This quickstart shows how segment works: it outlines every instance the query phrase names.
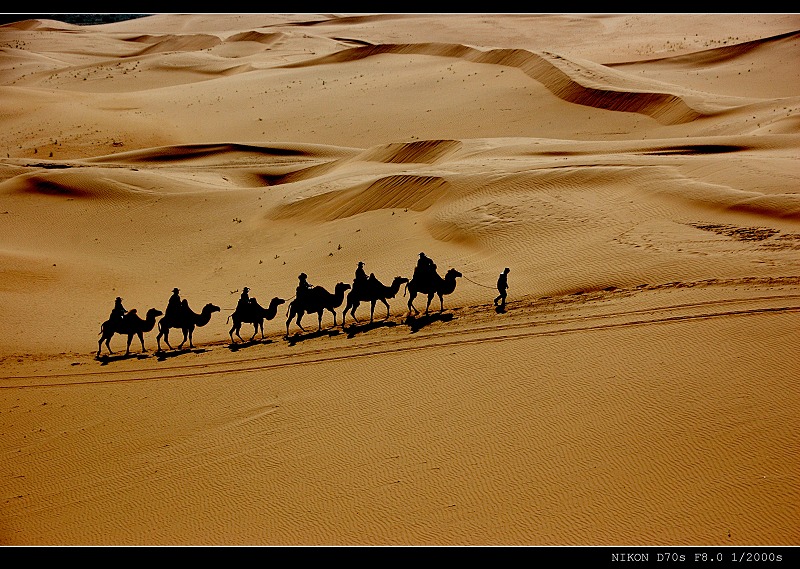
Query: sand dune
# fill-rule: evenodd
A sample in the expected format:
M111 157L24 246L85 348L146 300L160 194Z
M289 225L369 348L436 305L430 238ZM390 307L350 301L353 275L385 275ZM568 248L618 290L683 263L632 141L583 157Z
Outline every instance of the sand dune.
M800 18L795 14L162 14L85 27L43 18L0 25L0 334L1 545L630 545L797 546L799 380L796 363L800 325L800 71ZM384 285L404 281L382 301L363 301L342 327L345 294L334 310L286 321L300 273L329 291L352 281L358 261ZM190 340L172 328L168 347L155 318L143 336L114 335L110 354L99 334L118 296L143 319L151 307L163 312L174 287L197 314L209 303L221 309L195 324ZM455 288L410 302L407 286L421 251L433 259L440 275L456 268ZM244 286L262 306L283 299L262 331L247 321L236 338L231 317ZM507 310L494 309L497 277L510 267Z

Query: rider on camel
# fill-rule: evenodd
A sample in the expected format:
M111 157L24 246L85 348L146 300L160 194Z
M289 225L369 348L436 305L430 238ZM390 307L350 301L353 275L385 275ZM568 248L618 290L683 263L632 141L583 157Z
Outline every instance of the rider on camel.
M177 317L180 312L181 306L181 299L178 288L174 288L168 302L165 312L164 318L173 318Z
M413 278L415 280L426 280L435 274L436 266L432 259L426 256L424 252L419 253L419 259L415 268Z
M236 308L236 312L243 313L249 308L251 299L249 297L249 287L244 287L239 300Z
M355 272L355 276L353 281L352 290L360 290L366 285L368 278L366 274L364 268L363 270L364 265L363 261L359 261L357 268Z
M115 324L120 324L122 321L124 316L128 311L123 307L121 297L116 297L114 307L111 312L109 318Z
M307 281L308 277L306 273L302 272L298 277L299 283L296 289L296 300L302 300L307 292L314 287Z

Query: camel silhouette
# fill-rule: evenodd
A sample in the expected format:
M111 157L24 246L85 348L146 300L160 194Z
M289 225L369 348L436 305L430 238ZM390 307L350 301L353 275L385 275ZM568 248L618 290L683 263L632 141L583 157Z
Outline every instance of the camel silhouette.
M231 342L234 343L233 333L241 340L244 341L240 334L241 325L246 322L254 325L254 331L250 341L254 339L260 327L262 340L264 337L264 320L271 320L277 315L277 307L285 302L283 298L273 297L268 308L264 308L260 306L255 298L251 298L248 305L245 310L237 309L233 314L228 317L228 320L233 320L233 325L229 332L231 338Z
M130 354L130 346L134 335L137 335L140 340L143 352L147 351L144 344L143 335L145 332L149 332L154 328L157 316L161 316L162 312L154 307L148 310L145 320L138 316L136 309L130 310L123 318L121 322L115 322L111 320L105 321L101 326L100 335L102 336L98 342L98 348L97 357L101 355L102 344L105 343L110 355L114 353L110 348L110 341L114 334L128 335L127 343L126 356Z
M401 284L410 282L408 278L398 276L394 278L391 286L387 286L381 283L372 273L362 288L351 290L347 295L346 307L343 312L342 317L342 327L344 327L346 315L349 311L354 321L358 322L355 313L361 302L371 302L370 323L373 322L375 308L377 301L381 301L387 308L387 320L390 315L390 309L387 299L393 299L399 291Z
M159 332L157 336L158 347L158 351L161 351L160 339L163 337L169 349L173 347L169 344L168 337L170 328L177 328L182 330L183 334L183 341L179 344L178 349L182 348L188 337L190 348L194 348L192 341L193 332L195 328L205 326L210 320L212 313L220 311L221 308L211 303L206 304L200 314L193 312L190 308L186 299L181 302L180 310L175 312L173 316L162 318L158 323Z
M426 294L428 298L424 315L428 314L430 305L434 296L438 296L440 300L440 312L443 312L443 296L451 294L455 290L456 284L456 278L461 277L462 273L451 267L443 278L436 272L424 279L413 278L407 283L404 297L407 290L410 294L408 305L409 312L413 309L416 315L420 313L413 304L414 299L418 293Z
M331 293L321 286L316 286L306 292L301 300L296 298L290 303L287 311L288 317L286 321L286 337L289 337L289 326L292 319L296 317L296 323L304 332L305 330L301 324L302 315L316 313L318 316L318 331L321 331L321 322L324 311L327 310L333 314L335 328L336 324L336 314L335 309L343 304L345 291L351 288L352 285L340 282L335 285L335 292Z

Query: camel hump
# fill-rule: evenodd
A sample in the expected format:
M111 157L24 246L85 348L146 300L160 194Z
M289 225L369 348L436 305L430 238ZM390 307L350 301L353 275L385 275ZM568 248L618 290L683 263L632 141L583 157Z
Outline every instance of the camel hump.
M137 313L137 309L135 308L130 310L129 310L126 315L129 316L136 315Z

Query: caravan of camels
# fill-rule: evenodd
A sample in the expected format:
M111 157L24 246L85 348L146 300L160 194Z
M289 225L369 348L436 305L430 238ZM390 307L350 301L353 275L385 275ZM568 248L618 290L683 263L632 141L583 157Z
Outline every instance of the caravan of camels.
M352 284L337 282L332 293L323 286L308 284L306 273L300 273L295 295L289 300L286 323L286 339L293 319L302 332L307 330L301 324L302 316L316 314L318 321L318 331L322 331L322 319L326 310L333 315L333 327L337 326L336 310L344 304L340 326L344 326L348 312L356 323L356 311L361 303L370 303L370 324L374 321L375 306L380 301L386 308L386 320L390 315L389 301L399 293L401 286L405 284L404 295L408 294L407 310L417 315L420 311L412 304L417 295L428 296L424 314L428 315L434 297L439 296L440 312L444 311L443 296L454 293L457 278L464 275L454 268L449 269L443 278L437 271L436 263L422 252L419 257L412 279L396 275L389 286L384 284L373 274L367 275L359 261ZM126 356L130 354L130 347L134 337L138 337L142 352L146 352L144 334L157 329L157 351L162 352L161 339L169 349L175 349L169 342L169 330L174 328L183 332L183 338L176 348L181 349L188 340L189 348L194 348L193 335L195 328L208 325L214 312L221 312L221 307L208 302L199 313L193 312L186 299L181 299L179 288L174 288L165 311L150 307L143 320L135 309L125 310L120 297L116 298L115 305L109 317L101 326L97 357L101 356L104 343L109 354L113 354L109 343L115 334L127 336ZM236 342L234 335L244 342L253 341L260 330L264 340L264 322L275 319L279 306L286 303L287 299L273 297L266 308L260 305L256 298L249 296L250 287L244 287L237 305L227 321L232 323L229 333L232 344ZM253 326L253 333L249 340L245 340L240 334L241 326L246 323ZM499 309L506 308L504 302Z

